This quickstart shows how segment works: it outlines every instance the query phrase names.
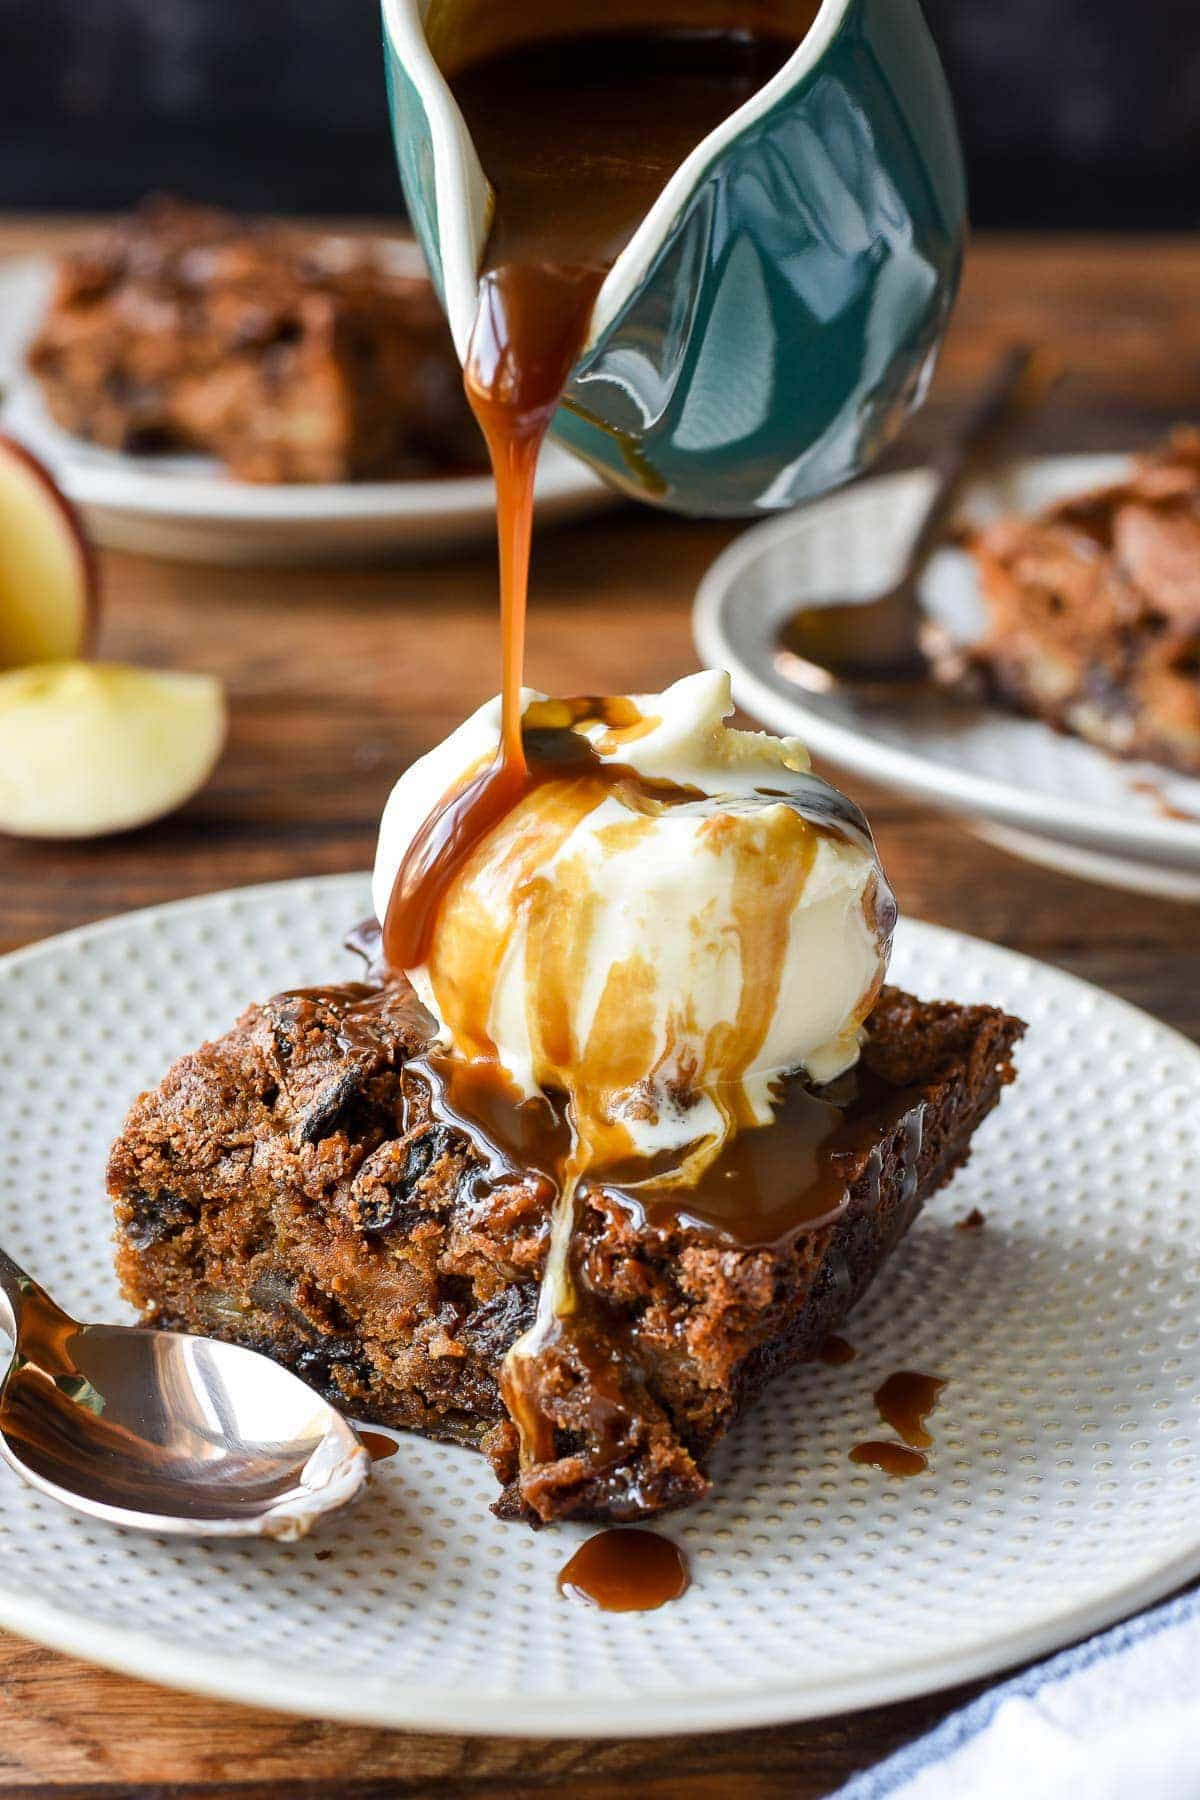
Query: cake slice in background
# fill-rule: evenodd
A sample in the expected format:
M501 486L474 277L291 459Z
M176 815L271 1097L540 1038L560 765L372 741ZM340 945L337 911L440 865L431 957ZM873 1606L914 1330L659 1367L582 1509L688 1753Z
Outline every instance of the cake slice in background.
M1005 518L981 530L971 541L988 616L987 636L972 654L996 698L1121 757L1148 758L1190 774L1200 774L1200 431L1179 430L1163 448L1137 459L1127 481L1057 502L1031 518Z
M485 466L482 444L463 397L460 371L434 291L424 277L400 272L396 242L237 219L226 213L156 198L61 262L49 310L27 356L53 418L65 431L111 449L142 453L186 449L214 454L238 479L262 483L323 483L480 470Z

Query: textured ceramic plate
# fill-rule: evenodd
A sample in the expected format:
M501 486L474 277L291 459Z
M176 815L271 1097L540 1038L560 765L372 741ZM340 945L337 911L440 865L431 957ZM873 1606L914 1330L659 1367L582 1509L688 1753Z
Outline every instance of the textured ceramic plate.
M697 645L706 664L729 669L739 703L773 729L802 736L814 752L842 768L967 816L1111 857L1200 872L1200 784L1147 764L1124 763L1039 723L990 707L930 696L868 703L844 694L809 695L787 678L777 656L777 630L792 611L834 595L868 596L885 588L910 540L931 479L923 470L868 480L833 498L750 529L717 559L698 591L694 620ZM979 521L1005 511L1025 512L1117 477L1128 465L1123 457L1057 457L1016 464L975 485L966 498L965 516ZM926 577L926 605L960 641L969 642L980 630L982 613L971 559L962 551L944 550ZM1193 816L1166 817L1167 806Z
M492 1481L479 1457L412 1438L376 1470L369 1495L323 1537L295 1547L184 1544L131 1535L77 1518L0 1471L0 1626L148 1678L288 1710L463 1732L623 1735L781 1721L873 1704L946 1685L1049 1650L1164 1594L1200 1569L1200 1051L1126 1006L1043 966L942 930L910 923L900 933L895 974L922 994L1001 1002L1030 1021L1020 1081L981 1132L972 1164L924 1216L846 1329L861 1354L845 1368L807 1367L781 1378L716 1457L714 1498L666 1527L690 1552L695 1582L682 1601L646 1616L601 1616L559 1596L555 1574L586 1532L572 1526L535 1533L491 1518ZM130 1100L180 1052L227 1025L248 999L340 972L339 935L369 904L366 880L340 878L218 895L90 928L0 961L0 1240L81 1315L119 1315L101 1179L107 1146ZM899 1367L946 1376L928 1473L900 1482L847 1460L853 1445L881 1431L870 1396ZM983 1231L954 1229L975 1205L987 1216Z
M97 541L110 546L198 561L285 564L464 549L488 540L495 531L494 486L489 476L344 484L268 486L235 482L210 459L182 455L136 456L105 451L64 434L49 417L37 387L23 370L22 353L47 300L51 278L50 266L33 258L0 263L0 389L5 395L0 424L29 445L50 466L66 492L80 506ZM552 443L547 448L538 479L539 516L546 522L586 513L613 501L613 493L576 459ZM420 271L424 266L414 246L397 245L398 259Z

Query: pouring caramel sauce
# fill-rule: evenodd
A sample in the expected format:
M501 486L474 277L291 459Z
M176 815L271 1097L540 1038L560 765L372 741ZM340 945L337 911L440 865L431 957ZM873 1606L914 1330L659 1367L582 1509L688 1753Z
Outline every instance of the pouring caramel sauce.
M783 66L816 13L814 2L795 36L764 35L753 29L693 30L669 28L682 8L662 5L668 24L657 29L583 31L509 44L450 70L451 85L495 194L493 219L482 262L476 315L465 367L466 394L488 444L497 486L502 660L502 725L499 755L430 816L410 846L399 873L385 923L385 953L393 969L416 967L432 940L439 905L474 847L537 785L560 779L579 752L572 719L532 741L522 730L521 695L535 476L541 448L587 337L595 301L605 277L669 179L691 150ZM753 22L763 9L751 3L740 10Z
M654 727L629 701L591 699L521 705L535 473L542 444L588 338L595 301L607 274L675 170L705 137L783 67L815 19L817 0L583 0L567 29L549 0L433 0L427 34L460 106L495 197L465 370L466 393L489 446L497 486L502 654L502 720L498 752L449 792L413 836L398 871L383 927L384 962L393 972L431 965L448 896L497 828L519 807L539 808L549 833L567 831L609 791L621 789L632 814L694 803L694 791L646 779L619 758L619 747ZM881 1173L882 1147L903 1126L905 1176L914 1190L923 1108L920 1098L853 1070L837 1095L814 1096L800 1080L781 1085L775 1121L768 1129L747 1129L737 1082L762 1040L782 970L783 947L759 957L732 1034L724 1139L703 1149L687 1172L634 1160L571 1078L570 1044L558 1045L550 1006L538 1025L545 1066L565 1074L542 1098L527 1101L511 1087L492 1046L456 1031L456 1055L431 1052L408 1065L436 1115L466 1132L485 1162L484 1182L531 1171L544 1177L551 1227L537 1322L508 1355L500 1386L521 1435L523 1469L553 1456L553 1433L537 1411L527 1376L536 1355L564 1331L601 1388L612 1321L592 1320L592 1300L575 1291L570 1252L583 1196L599 1192L654 1227L686 1221L745 1245L777 1244L834 1219L848 1201L848 1167ZM849 806L844 817L782 818L771 853L780 870L801 886L819 833L857 831ZM459 1009L482 1028L499 944L480 942L458 958L453 980L476 984L471 1006ZM580 1551L572 1583L602 1578L610 1551L603 1536ZM743 937L750 942L763 912L761 867L747 873ZM611 1551L633 1558L639 1535L622 1531Z

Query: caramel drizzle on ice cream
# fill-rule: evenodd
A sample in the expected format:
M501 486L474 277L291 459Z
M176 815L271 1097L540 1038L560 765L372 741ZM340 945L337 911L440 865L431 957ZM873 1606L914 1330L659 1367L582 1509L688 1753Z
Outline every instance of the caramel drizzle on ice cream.
M544 1351L569 1333L573 1355L592 1358L594 1380L603 1377L603 1328L592 1330L588 1296L580 1290L573 1255L583 1206L600 1194L652 1224L688 1221L740 1243L775 1243L834 1219L846 1201L845 1159L870 1150L913 1099L881 1091L867 1132L848 1127L841 1107L796 1080L778 1082L766 1112L747 1081L776 1013L793 923L823 838L855 837L859 818L850 804L813 778L793 778L793 789L714 798L694 787L650 779L601 749L635 743L659 724L629 700L584 699L531 703L524 715L525 782L521 797L485 836L459 852L420 965L450 1049L421 1058L412 1073L426 1082L434 1115L467 1131L497 1181L534 1172L545 1178L550 1221L536 1323L510 1351L500 1385L520 1431L526 1468L552 1458L554 1435L537 1402L532 1372ZM681 919L694 959L729 959L736 1002L717 1022L696 1020L688 994L665 991L661 970L638 949L607 963L597 942L599 900L591 855L636 857L670 818L686 831L695 854L714 857L727 872L729 908L712 919ZM497 1018L498 997L515 989L523 996L521 1025L529 1053L524 1092L504 1063L514 1024ZM697 1123L680 1150L647 1155L639 1137L666 1106ZM862 896L863 930L882 940L891 928L890 899L870 880ZM871 982L845 1025L848 1062L878 988ZM465 774L436 819L451 820L491 764ZM501 980L515 966L519 983Z

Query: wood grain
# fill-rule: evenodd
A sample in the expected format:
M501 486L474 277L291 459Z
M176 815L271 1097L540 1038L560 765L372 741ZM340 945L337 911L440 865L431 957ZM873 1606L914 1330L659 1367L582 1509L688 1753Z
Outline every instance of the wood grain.
M495 688L494 570L488 555L378 568L290 572L220 571L117 554L104 557L103 655L218 672L231 692L232 737L213 783L188 808L157 828L75 848L0 841L0 950L122 910L233 885L366 867L382 802L396 773ZM594 1744L504 1743L396 1734L288 1719L154 1690L10 1638L0 1638L0 1793L258 1800L258 1796L495 1795L524 1791L592 1796L820 1796L938 1720L963 1695L944 1695L819 1724L706 1738ZM897 455L910 460L981 378L1002 344L1018 336L1058 347L1069 373L1054 406L1025 429L1031 449L1110 449L1145 443L1177 417L1200 416L1200 242L1054 239L979 241L932 403ZM1112 989L1200 1039L1200 940L1193 908L1087 887L1015 862L929 810L859 786L904 910L1045 958ZM537 546L529 677L554 692L656 688L695 665L688 611L699 576L733 532L728 526L687 523L626 509L585 525L545 534ZM0 251L48 247L74 234L73 224L0 223Z

